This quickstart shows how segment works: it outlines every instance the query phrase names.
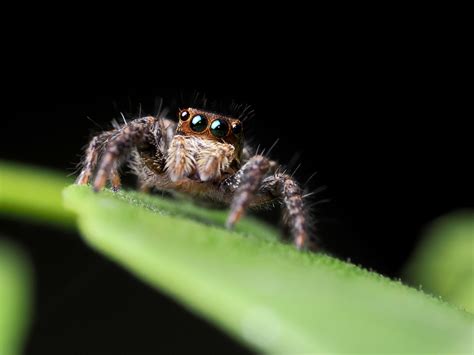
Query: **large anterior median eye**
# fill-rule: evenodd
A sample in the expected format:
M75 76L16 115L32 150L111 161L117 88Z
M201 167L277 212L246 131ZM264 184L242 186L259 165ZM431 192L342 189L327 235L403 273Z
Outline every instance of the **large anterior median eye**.
M204 131L206 129L208 121L207 120L205 117L206 116L200 115L198 114L193 117L191 121L190 126L193 131L200 132Z
M211 133L216 137L221 138L225 137L228 133L229 129L228 123L225 120L221 119L216 119L211 123L210 128Z

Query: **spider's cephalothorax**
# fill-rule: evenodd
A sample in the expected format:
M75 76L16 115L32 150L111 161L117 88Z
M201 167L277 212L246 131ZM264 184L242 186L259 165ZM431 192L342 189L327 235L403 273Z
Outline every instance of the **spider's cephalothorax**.
M242 156L243 144L242 125L239 120L230 118L199 110L190 108L179 112L180 119L176 129L176 133L173 138L167 152L166 169L171 180L176 183L186 178L202 182L217 182L228 176L232 175L239 169Z
M302 248L307 245L308 239L306 210L301 189L292 177L279 171L277 163L262 155L251 155L249 148L244 145L242 126L240 120L193 108L179 111L179 122L160 117L151 116L139 118L93 137L88 146L83 163L83 168L77 180L77 184L87 184L94 175L93 186L95 191L102 189L109 179L114 190L120 188L119 166L126 160L138 178L140 187L144 192L154 188L165 191L183 193L199 199L208 200L231 205L226 227L231 228L241 217L247 208L263 205L276 200L281 200L285 213L285 218L297 247Z

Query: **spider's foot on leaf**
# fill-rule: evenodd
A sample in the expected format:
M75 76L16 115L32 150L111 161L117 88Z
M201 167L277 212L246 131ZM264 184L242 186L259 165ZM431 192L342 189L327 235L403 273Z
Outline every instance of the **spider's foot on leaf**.
M239 208L237 209L232 209L230 212L226 222L226 228L232 230L237 222L240 220L244 213L244 209L243 208Z

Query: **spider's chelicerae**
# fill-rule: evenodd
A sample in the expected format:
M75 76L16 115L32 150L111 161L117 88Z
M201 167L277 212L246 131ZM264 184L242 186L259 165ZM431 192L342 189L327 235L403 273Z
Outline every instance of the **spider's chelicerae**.
M140 188L145 191L155 188L159 190L184 193L198 199L214 201L231 206L226 226L231 229L248 208L264 205L279 200L283 205L285 221L289 228L296 247L300 249L308 246L308 221L302 189L294 179L279 168L277 163L263 155L252 155L249 147L245 145L241 120L194 108L179 111L179 122L160 117L149 116L136 119L93 137L88 146L83 163L83 168L77 180L77 184L86 184L93 178L93 189L99 192L109 180L114 191L120 188L119 166L127 161L138 178Z

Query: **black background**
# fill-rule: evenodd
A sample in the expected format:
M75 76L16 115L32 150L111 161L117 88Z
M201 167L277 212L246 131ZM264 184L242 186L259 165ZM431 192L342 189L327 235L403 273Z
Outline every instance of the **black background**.
M1 158L55 168L66 175L72 173L91 134L109 126L110 121L123 113L128 117L155 113L157 97L174 109L187 106L180 96L190 97L197 91L227 108L233 101L254 106L257 115L245 125L246 135L256 144L268 149L278 137L279 141L271 156L295 169L301 163L294 176L303 182L318 171L306 187L310 191L324 185L328 188L313 200L330 199L328 203L318 204L315 212L320 242L329 253L391 277L398 277L427 225L437 217L458 209L473 206L467 169L466 117L459 108L462 97L453 80L453 63L444 61L433 42L414 38L402 43L389 35L363 40L363 36L346 32L341 36L310 39L304 44L258 37L259 51L244 48L242 43L229 41L223 50L214 50L213 44L205 41L193 47L184 39L175 50L147 51L130 44L111 45L109 37L101 38L97 47L76 38L49 44L39 37L24 48L15 47L4 66L3 86L6 102L2 116ZM134 279L124 271L88 249L76 234L2 220L2 230L26 249L32 259L36 274L36 313L28 345L28 353L138 353L161 349L183 352L195 349L210 352L241 352L245 350L208 324Z

